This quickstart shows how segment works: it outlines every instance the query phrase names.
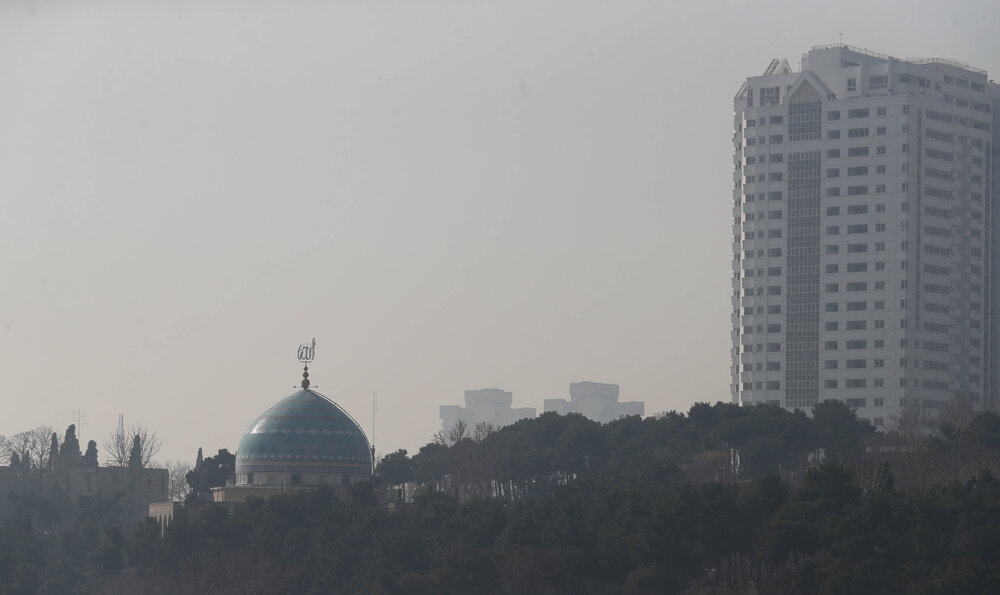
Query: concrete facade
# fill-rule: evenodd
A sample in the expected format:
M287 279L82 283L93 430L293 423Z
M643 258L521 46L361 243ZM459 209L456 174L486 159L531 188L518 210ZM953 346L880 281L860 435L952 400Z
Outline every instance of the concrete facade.
M879 428L890 427L905 407L916 406L933 417L959 396L979 410L992 408L998 399L998 228L996 173L1000 167L996 150L1000 88L988 81L986 72L948 59L899 59L848 46L827 46L810 49L796 72L783 60L774 60L761 76L748 77L734 99L734 130L731 393L733 402L743 404L769 403L806 411L822 400L841 399Z
M45 470L33 469L25 470L0 467L0 492L7 493L24 491L49 494L57 493L75 503L80 496L117 496L124 520L138 520L145 517L150 503L167 499L168 470L156 468L131 469L127 467L102 466L86 466L82 456L56 455L50 463L50 468Z

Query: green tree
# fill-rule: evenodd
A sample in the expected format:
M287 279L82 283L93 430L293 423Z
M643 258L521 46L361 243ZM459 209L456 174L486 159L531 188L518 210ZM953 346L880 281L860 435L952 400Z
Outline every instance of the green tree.
M127 464L128 468L135 470L141 469L143 465L142 456L142 447L140 437L138 434L134 436Z
M191 489L188 499L197 499L210 500L211 488L225 485L227 480L235 478L235 455L230 453L227 449L219 449L214 457L203 458L201 464L186 474L186 480Z
M77 456L81 454L79 441L76 435L76 428L75 424L71 424L67 427L62 444L60 448L59 454L64 455L70 455Z
M380 479L383 485L388 486L392 486L401 484L411 480L413 472L413 461L407 457L407 451L404 449L400 449L383 457L376 468L376 474Z
M49 467L51 467L55 459L59 453L59 446L58 437L56 432L52 432L50 440L50 445L48 459Z
M875 430L868 422L857 418L855 411L839 400L827 400L816 405L813 409L813 426L816 446L824 448L828 459L839 462L843 462L859 453L861 439L874 434Z
M97 446L96 440L89 440L86 451L84 455L84 465L91 467L97 467L99 464Z

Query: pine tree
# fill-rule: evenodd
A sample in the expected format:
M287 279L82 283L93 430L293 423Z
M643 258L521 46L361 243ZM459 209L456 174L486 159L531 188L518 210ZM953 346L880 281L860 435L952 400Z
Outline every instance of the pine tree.
M67 428L65 436L60 449L60 455L77 455L75 456L81 455L79 441L76 435L76 429L75 424L71 424Z
M48 464L50 470L54 467L55 460L59 453L59 446L58 437L57 433L53 432L51 436Z
M99 466L98 459L97 442L91 439L88 443L86 452L84 456L84 464L91 467L95 467Z
M128 467L131 469L137 469L142 468L143 464L142 457L142 450L140 436L135 434L133 441L128 462Z

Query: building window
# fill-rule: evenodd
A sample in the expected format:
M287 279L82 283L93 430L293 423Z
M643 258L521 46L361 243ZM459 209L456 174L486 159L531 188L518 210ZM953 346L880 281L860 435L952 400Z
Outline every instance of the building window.
M789 114L788 135L790 141L817 139L821 138L821 97L812 86L807 83L800 86L788 101L789 107Z
M887 88L888 84L888 75L879 75L877 76L871 76L869 79L869 89L883 89ZM879 108L883 110L886 108Z
M290 484L293 485L302 485L302 473L291 473Z
M865 108L860 109L850 109L848 112L848 117L853 119L854 118L863 118L869 116L869 109Z
M780 87L774 87L760 88L760 106L769 105L779 105L779 97Z
M847 92L855 92L857 89L857 78L847 78Z

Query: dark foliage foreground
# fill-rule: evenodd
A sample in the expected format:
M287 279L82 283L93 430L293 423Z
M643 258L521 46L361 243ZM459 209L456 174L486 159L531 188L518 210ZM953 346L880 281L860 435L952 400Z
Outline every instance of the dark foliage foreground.
M869 593L1000 593L1000 482L989 475L911 496L892 489L865 495L842 467L824 466L810 471L800 487L793 489L773 475L740 485L692 484L659 469L620 486L581 483L559 488L543 500L506 506L494 499L459 504L450 496L432 492L393 512L376 504L363 483L346 502L325 491L255 502L231 515L216 506L195 523L180 518L161 540L156 525L142 525L127 535L113 530L102 539L76 531L50 536L33 531L28 521L7 521L0 529L0 576L6 593L429 593L662 593L666 592Z
M392 510L378 503L370 484L356 484L349 498L339 500L329 490L253 502L232 512L214 505L197 519L178 518L161 539L158 525L144 524L127 531L84 523L65 533L38 533L29 520L7 521L0 528L0 593L473 593L1000 593L1000 484L987 470L965 480L942 479L915 489L901 487L883 461L880 482L861 481L864 464L840 462L813 467L792 483L770 472L745 480L692 482L678 465L659 456L629 457L621 473L589 473L536 497L513 500L474 497L460 503L451 493L427 491ZM972 434L984 460L995 458L995 416L978 419L969 430L926 445L927 460L959 451ZM620 431L609 424L598 432Z

